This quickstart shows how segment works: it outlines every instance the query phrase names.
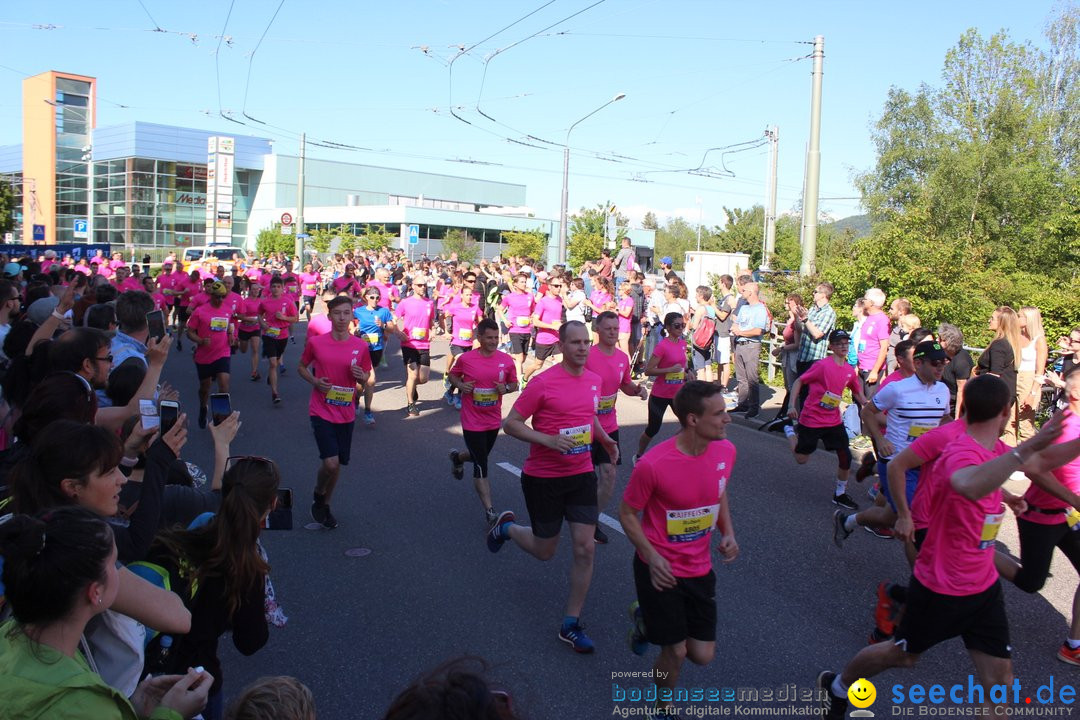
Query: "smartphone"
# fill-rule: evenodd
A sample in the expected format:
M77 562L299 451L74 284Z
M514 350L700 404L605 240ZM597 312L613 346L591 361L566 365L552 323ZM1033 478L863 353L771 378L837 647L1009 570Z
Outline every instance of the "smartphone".
M179 403L175 401L162 400L160 404L160 408L159 413L161 434L163 435L171 430L177 421L179 414Z
M210 397L210 412L214 425L218 425L231 415L232 411L230 396L228 393L213 393Z
M277 503L275 507L267 516L262 527L269 530L291 530L293 526L292 510L293 500L292 490L289 488L279 488L277 492Z
M143 430L150 430L159 427L160 421L157 408L152 400L140 399L139 403L140 409L140 417Z
M149 333L149 337L159 341L165 336L166 332L163 312L160 310L155 310L146 314L147 325Z

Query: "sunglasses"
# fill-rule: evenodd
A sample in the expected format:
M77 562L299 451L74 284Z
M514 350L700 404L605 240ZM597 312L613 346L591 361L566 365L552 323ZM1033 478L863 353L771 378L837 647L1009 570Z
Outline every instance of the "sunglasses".
M673 323L671 326L672 329L680 330L685 328L686 327L685 323Z
M110 354L103 357L98 357L92 358L98 362L107 362L111 364L113 361L113 356Z
M262 456L250 455L241 455L237 456L231 456L226 459L225 472L228 472L234 464L241 462L247 461L258 464L268 466L271 468L277 467L275 463L272 459Z

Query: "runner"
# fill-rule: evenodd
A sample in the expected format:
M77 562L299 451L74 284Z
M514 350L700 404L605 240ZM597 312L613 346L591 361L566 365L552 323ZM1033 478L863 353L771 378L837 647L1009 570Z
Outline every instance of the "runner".
M391 274L389 269L385 267L376 268L374 279L368 282L366 287L373 287L379 290L380 296L379 306L388 309L393 310L401 299L401 295L396 285L391 283Z
M605 311L598 316L595 323L599 342L591 348L586 368L600 376L602 381L601 395L597 412L602 428L618 446L619 440L619 431L616 408L617 397L620 390L628 395L637 396L644 400L648 400L648 387L631 381L631 359L618 347L620 322L619 316L614 311ZM594 442L591 449L593 463L598 479L598 508L602 512L613 495L616 476L616 464L621 464L621 458L615 464L599 442ZM607 544L608 538L598 525L593 537L597 543Z
M312 519L330 530L339 525L331 511L330 502L342 468L350 463L352 436L355 422L357 384L365 384L373 367L366 342L350 333L352 318L352 299L347 296L337 296L328 303L328 314L333 327L330 333L313 337L307 340L298 368L298 375L313 386L309 403L309 414L321 461L317 474L311 510Z
M852 460L847 433L840 414L840 406L844 389L850 389L855 402L860 408L866 403L857 374L846 361L850 340L849 334L840 328L829 333L828 344L830 356L812 363L793 383L789 397L798 398L804 386L808 388L806 400L800 411L797 403L792 401L788 413L791 419L798 422L797 429L789 425L784 428L797 464L804 465L816 448L819 440L823 442L826 450L836 452L838 459L837 479L832 502L841 507L857 511L858 505L847 492L847 483Z
M447 355L444 376L444 383L446 390L444 397L449 405L453 405L460 410L463 406L461 395L455 395L456 387L451 383L450 373L458 357L473 348L477 333L478 323L483 317L471 284L464 284L459 288L459 293L450 298L444 309L446 315L449 320L449 328L451 335L450 351Z
M431 329L435 319L433 302L427 298L427 281L421 276L417 276L412 283L413 295L401 301L395 309L395 316L400 322L401 353L407 374L405 387L407 406L407 417L419 417L417 385L422 385L428 382L430 374L430 339Z
M848 687L860 678L870 678L889 668L915 666L923 652L953 637L962 636L983 691L979 692L983 713L989 716L993 702L988 686L1010 684L1013 680L1010 639L1003 592L994 563L996 536L1005 511L1000 488L1016 470L1048 471L1080 455L1080 439L1047 450L1062 432L1064 419L1060 414L1045 424L1036 436L1012 450L999 439L1010 417L1013 394L1004 381L992 375L971 380L964 389L967 431L947 446L940 461L940 474L950 480L942 491L910 580L907 608L893 639L863 648L839 673L824 671L818 677L824 717L838 719L846 716ZM891 389L909 381L894 383Z
M483 318L476 326L476 336L480 346L475 350L469 350L459 355L449 372L450 384L461 393L461 423L466 451L451 450L449 454L454 477L462 480L465 462L472 462L474 488L485 510L486 520L490 528L498 518L491 495L488 467L490 453L497 439L502 420L502 396L518 389L513 360L509 355L498 350L499 327L492 319Z
M526 384L535 374L543 369L548 359L557 360L558 331L562 323L563 311L563 297L565 293L565 282L561 276L550 278L544 296L534 304L531 322L536 331L533 360L523 370L523 380Z
M274 276L270 283L271 297L261 299L259 306L259 320L262 333L263 356L267 358L269 362L267 381L271 388L273 404L278 405L282 401L278 389L278 368L282 362L291 324L297 320L295 304L290 297L284 295L284 283L280 277Z
M526 273L519 273L514 277L512 290L503 297L501 306L504 316L504 325L508 327L508 333L510 340L510 354L514 357L516 369L519 377L523 377L523 368L528 354L532 330L532 317L535 305L534 296L528 291L529 277Z
M305 312L309 320L314 310L315 301L321 284L321 275L313 270L313 265L309 263L303 266L303 271L299 276L299 280L301 289L302 305L302 312Z
M194 356L199 382L199 408L198 427L206 428L211 383L216 381L218 393L229 393L230 365L230 328L234 315L223 303L228 292L223 282L214 282L210 289L210 301L196 308L188 320L186 334L195 346Z
M694 379L692 371L687 373L687 343L683 335L686 324L685 316L680 312L668 312L664 319L664 327L665 337L658 342L654 348L645 371L646 376L655 378L648 404L648 425L639 439L637 452L632 460L636 462L645 452L652 440L660 430L666 409L671 406L673 399L686 380L688 373Z
M597 518L597 482L589 452L593 439L599 439L614 462L618 461L618 446L603 430L596 415L600 394L601 378L585 368L590 351L589 330L583 323L568 322L559 329L562 363L537 376L523 391L503 424L504 432L530 444L530 451L521 474L521 484L532 527L514 524L514 512L503 511L487 534L487 544L490 552L497 552L507 540L513 540L519 547L540 560L550 560L556 551L563 519L568 520L573 546L573 561L570 573L570 587L563 620L558 636L578 653L591 653L595 647L580 623L580 616L592 577L595 548L594 535ZM532 417L532 429L525 424Z
M364 291L365 306L354 308L353 315L357 323L356 334L367 342L371 358L372 368L364 385L364 422L366 427L372 427L375 423L372 406L376 377L375 369L381 365L386 344L386 338L397 332L389 309L377 305L381 296L377 288L367 287Z
M644 655L649 642L662 647L654 667L658 692L656 717L677 717L671 704L684 658L698 665L708 665L715 656L716 620L716 578L710 555L710 538L714 526L720 534L718 549L724 563L735 561L739 551L730 515L727 486L736 458L735 448L726 438L726 427L731 421L721 385L694 380L681 387L672 405L682 427L678 435L660 444L635 466L620 505L620 522L636 550L633 563L637 602L630 607L635 626L629 639L634 653Z

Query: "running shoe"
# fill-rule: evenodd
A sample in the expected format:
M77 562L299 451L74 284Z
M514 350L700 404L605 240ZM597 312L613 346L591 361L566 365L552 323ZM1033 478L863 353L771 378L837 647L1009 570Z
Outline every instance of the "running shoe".
M290 336L290 343L295 345L295 336Z
M502 530L503 525L511 523L515 520L515 514L511 511L502 511L496 518L494 522L486 534L486 540L488 549L493 553L498 552L509 537L504 536Z
M407 407L407 417L419 417L420 413L415 403L409 403Z
M464 464L458 459L458 450L454 449L449 452L449 457L452 464L452 473L455 479L461 480L463 478L464 470Z
M856 470L855 477L856 482L861 483L868 477L874 474L876 463L874 452L870 451L863 454L858 469Z
M370 427L375 425L375 418L372 412L364 412L363 416L364 424Z
M455 395L453 399L453 405L455 409L460 411L462 408L462 400L460 395Z
M454 405L454 395L451 389L447 389L444 393L443 397L449 407Z
M865 435L858 435L850 441L849 445L852 450L870 450L873 445L871 438Z
M257 381L261 379L261 374L257 372L253 372L250 377L251 382L252 381Z
M575 652L585 654L594 652L594 643L584 631L583 625L576 622L570 626L561 628L558 635L560 640L569 644L573 648Z
M640 460L640 455L636 454L632 456L631 463L632 467L636 467L637 462Z
M832 499L833 504L851 510L858 510L859 508L858 504L845 492L839 495L834 495Z
M286 373L286 368L284 364L280 364L278 369L280 374L283 375Z
M608 544L609 540L608 536L601 530L599 526L597 526L594 531L594 540L596 544Z
M831 689L836 673L828 671L824 671L819 674L817 681L818 689L825 691L819 694L821 698L822 717L828 720L844 720L848 704L847 698L834 696Z
M864 526L865 531L881 539L894 539L894 531L890 528L876 528L869 526Z
M638 601L634 600L629 609L630 618L633 625L628 636L628 640L631 651L636 655L642 656L648 651L648 643L643 616Z
M901 606L893 600L889 593L889 583L882 581L877 587L877 601L875 609L875 633L885 640L895 634L896 622Z
M199 408L198 425L199 429L205 429L207 426L207 416L208 412L207 407L203 406Z
M274 393L272 395L272 401L274 405L279 405L282 401L280 394Z
M311 516L314 522L321 524L325 524L330 513L329 505L327 504L316 501L312 503L311 510Z
M1067 642L1063 642L1056 655L1057 659L1068 664L1080 666L1080 648L1076 649L1071 648Z
M833 540L837 547L842 547L844 541L852 534L852 530L846 530L845 523L849 515L842 510L836 510L834 513L834 525Z
M486 521L489 528L495 524L498 518L498 514L493 507L485 510Z
M330 510L329 505L325 505L325 518L322 522L323 527L330 529L336 529L338 526L338 522Z
M880 493L880 482L875 482L867 491L868 497L872 500L876 500L876 499Z

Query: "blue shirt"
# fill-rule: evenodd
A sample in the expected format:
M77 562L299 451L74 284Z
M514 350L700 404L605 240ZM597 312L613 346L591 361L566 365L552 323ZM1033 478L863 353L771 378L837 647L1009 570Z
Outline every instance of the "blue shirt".
M763 303L759 302L752 305L748 303L739 308L736 320L739 329L744 331L754 328L760 328L762 332L760 336L749 337L738 336L737 340L762 341L765 334L768 328L768 317L766 307Z
M385 339L384 328L386 324L393 322L393 317L389 309L380 307L370 310L366 306L355 308L353 314L358 322L358 335L368 342L371 350L383 350ZM372 342L373 337L377 337L377 342ZM375 323L377 319L380 324Z

